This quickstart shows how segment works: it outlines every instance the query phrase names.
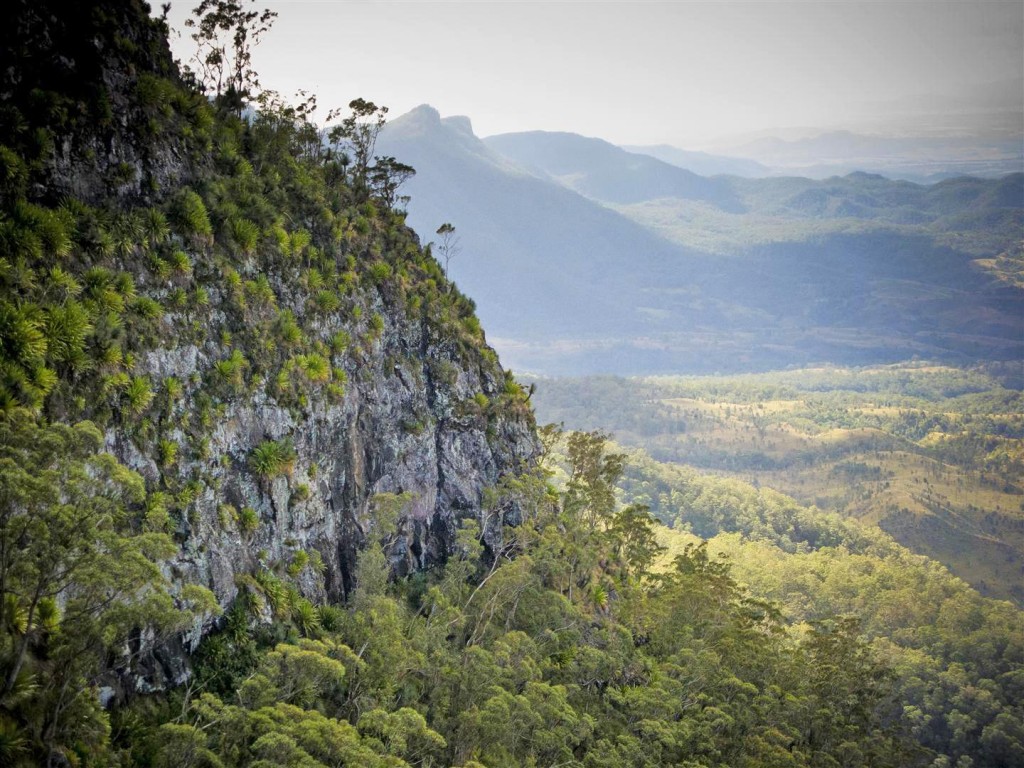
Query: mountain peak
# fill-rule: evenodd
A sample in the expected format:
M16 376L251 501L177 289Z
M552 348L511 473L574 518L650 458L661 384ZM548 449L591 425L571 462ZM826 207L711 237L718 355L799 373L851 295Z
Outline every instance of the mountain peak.
M439 123L441 119L439 111L431 105L424 103L414 108L401 117L407 117L432 123Z
M448 126L466 134L475 135L473 131L471 120L468 116L461 115L445 117L441 120L442 124Z
M428 104L422 104L407 112L387 122L387 129L392 132L397 131L412 135L433 132L441 126L441 117L437 109Z

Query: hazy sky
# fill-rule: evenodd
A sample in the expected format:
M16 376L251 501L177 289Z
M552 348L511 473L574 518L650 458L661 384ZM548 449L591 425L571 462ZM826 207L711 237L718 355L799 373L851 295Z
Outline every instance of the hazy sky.
M468 114L478 135L537 129L571 131L623 143L672 143L685 147L721 136L805 126L880 130L893 125L917 134L950 125L947 113L978 115L994 108L1010 109L1009 124L1023 129L1024 5L1020 0L896 2L774 2L668 0L661 2L522 1L486 2L291 0L255 4L277 10L279 17L253 56L263 85L289 95L300 87L318 94L321 105L344 105L358 95L389 107L393 116L428 102L445 115ZM173 1L170 21L178 28L194 2ZM179 58L190 56L191 42L185 34L173 45Z

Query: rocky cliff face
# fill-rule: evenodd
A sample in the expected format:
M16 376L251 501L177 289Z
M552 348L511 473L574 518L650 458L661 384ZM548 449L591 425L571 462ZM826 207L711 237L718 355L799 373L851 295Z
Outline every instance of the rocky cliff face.
M188 453L172 467L161 467L155 450L119 427L107 429L107 448L144 477L150 487L182 487L191 478L201 478L201 489L176 524L181 551L168 565L175 583L209 586L225 609L239 596L241 577L295 561L296 553L318 554L323 570L306 568L295 579L303 595L318 600L340 601L352 588L357 550L364 545L375 496L379 494L409 494L390 553L393 572L400 576L442 562L456 548L455 534L461 519L477 519L488 546L500 541L502 525L518 523L514 506L485 515L482 495L504 475L528 467L538 448L532 417L525 409L488 414L478 402L500 402L505 381L500 369L478 357L466 358L456 343L433 331L423 319L386 304L378 295L370 304L384 320L383 331L361 359L347 364L349 386L342 398L314 397L300 410L286 408L261 391L225 400L206 432L209 437L201 456ZM185 345L148 351L137 368L155 380L197 381L225 354L216 345ZM153 658L144 653L132 684L141 690L162 687L170 677L180 682L188 672L177 652L159 648ZM253 472L248 458L267 440L292 442L295 450L294 466L285 474L266 480ZM169 417L164 439L187 446L190 430L174 423L194 411L203 386L189 387ZM193 649L212 623L198 624L184 641L186 649ZM336 315L323 322L326 333L352 327ZM254 511L257 521L246 526L234 517L239 510Z
M358 195L348 182L345 167L318 156L296 138L309 127L285 113L244 119L214 105L180 81L159 28L139 2L61 4L18 2L13 23L4 29L7 60L0 95L0 151L7 170L0 191L16 232L32 231L41 245L22 253L9 235L0 254L32 278L3 284L9 306L37 305L47 333L56 335L41 375L30 370L3 391L5 402L34 404L45 418L70 422L88 418L105 429L107 449L145 479L148 497L138 525L173 533L180 549L164 566L176 590L192 583L208 587L224 609L254 587L253 576L271 573L310 598L340 600L354 587L356 553L367 540L369 519L379 494L401 494L401 511L388 553L397 577L442 561L453 552L460 519L477 519L485 543L493 546L517 513L511 504L483 511L485 490L531 463L538 446L528 401L485 342L470 301L457 292L397 212L380 200ZM182 638L136 637L126 681L139 691L155 690L188 677L186 655L216 623L208 614ZM274 461L258 460L264 449L278 451ZM51 319L78 323L73 334ZM21 380L34 376L45 383L33 389Z
M151 446L142 445L122 428L107 430L107 448L155 486L176 478L204 477L204 487L179 525L183 552L173 565L186 580L210 585L225 605L235 596L234 575L255 568L260 561L281 561L298 549L319 551L326 566L322 588L332 599L342 598L350 587L354 550L363 542L368 506L376 493L410 494L401 535L391 555L395 573L405 574L443 560L454 548L454 531L460 518L480 516L483 490L529 463L537 447L531 419L526 413L488 417L469 405L478 394L497 399L504 384L499 370L461 357L446 340L431 333L422 320L380 305L385 328L364 359L352 363L347 390L341 399L313 397L302 410L287 409L261 391L227 400L209 427L202 457L187 455L170 468L160 466ZM137 368L155 379L193 380L224 356L218 346L184 346L151 350ZM295 450L294 467L273 479L261 479L247 464L254 449L267 440L291 440ZM172 422L193 410L202 385L184 395L170 417L165 438L184 445L190 438L188 431ZM217 515L220 505L255 509L260 524L249 536ZM325 323L327 331L349 327L334 316ZM305 587L318 589L312 574ZM501 534L487 528L489 539Z

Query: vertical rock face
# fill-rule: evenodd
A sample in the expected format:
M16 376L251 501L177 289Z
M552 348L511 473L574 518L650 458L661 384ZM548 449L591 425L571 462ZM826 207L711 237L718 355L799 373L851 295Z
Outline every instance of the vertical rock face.
M12 0L8 23L0 26L0 158L9 172L0 181L0 200L29 223L38 219L67 230L60 251L16 254L20 266L48 276L57 259L78 292L73 302L86 319L78 362L52 371L56 383L40 410L50 420L93 420L105 429L106 449L145 479L150 506L165 507L160 529L170 526L180 549L164 566L177 591L191 583L208 587L225 609L263 572L289 579L308 598L339 600L353 588L356 554L365 543L377 494L402 494L403 506L389 555L397 577L441 562L453 552L460 519L478 519L486 544L501 539L501 513L483 513L484 490L530 464L538 449L533 416L525 398L486 345L470 301L455 290L394 209L354 192L343 166L304 156L284 120L240 119L183 85L167 49L165 31L139 0L73 3ZM135 637L127 685L144 692L182 681L188 674L186 655L215 624L208 616L182 638ZM45 277L0 295L0 301L50 307ZM274 442L287 447L287 459L269 470L253 461L258 448Z
M198 477L197 494L177 520L178 553L166 566L174 585L199 584L211 589L223 609L230 607L255 574L269 570L282 574L297 557L318 557L323 569L306 568L292 578L301 593L314 601L341 601L355 585L356 554L368 541L369 523L377 494L407 494L389 553L393 574L398 577L442 563L454 550L460 520L477 520L488 547L499 543L504 522L515 523L511 511L485 511L483 494L506 474L517 474L530 465L539 449L532 412L523 401L509 402L505 393L507 378L489 349L468 349L437 330L423 317L388 302L383 293L372 291L359 299L368 302L367 313L383 319L383 328L369 347L341 362L348 380L341 398L311 393L304 407L284 407L257 385L243 394L222 399L206 429L202 451L183 450L172 466L161 465L158 448L132 431L110 426L106 433L107 449L145 478L150 488L184 488ZM185 383L184 392L164 422L163 439L186 447L195 442L186 425L200 407L206 373L229 352L216 343L151 349L136 363L136 374L158 382L171 377ZM145 693L188 679L186 656L216 624L210 616L179 641L157 642L143 637L131 654L135 660L121 684ZM254 450L267 441L289 441L294 447L294 461L287 472L268 478L255 473L251 461ZM351 322L334 315L320 322L322 334L354 329ZM247 525L239 520L241 512L253 516ZM287 298L289 290L281 284L278 294Z
M288 562L296 551L318 552L325 565L322 585L313 573L305 575L304 591L337 600L351 588L355 552L363 544L373 496L380 493L409 494L391 557L395 573L401 575L441 562L453 551L455 531L461 518L477 518L488 540L501 535L482 515L482 494L505 474L519 472L531 462L538 448L532 415L522 407L502 413L482 412L474 398L480 395L497 402L504 386L501 369L478 356L468 357L447 339L434 335L422 319L380 304L377 308L385 327L372 349L348 371L348 388L340 401L314 396L300 412L283 407L260 391L228 400L209 429L208 459L191 457L179 460L172 473L181 478L203 476L207 483L180 526L181 554L171 563L177 580L209 585L225 607L237 596L236 576L275 562ZM186 382L224 356L219 348L189 346L149 351L139 365L153 380L172 376ZM107 431L108 449L155 486L171 471L159 468L150 448L142 447L121 429ZM291 473L262 479L248 467L249 456L261 442L288 439L294 444L296 458ZM259 522L249 533L223 516L228 505L233 511L252 508ZM177 408L184 414L191 409L188 394ZM185 434L171 430L167 436L185 441Z

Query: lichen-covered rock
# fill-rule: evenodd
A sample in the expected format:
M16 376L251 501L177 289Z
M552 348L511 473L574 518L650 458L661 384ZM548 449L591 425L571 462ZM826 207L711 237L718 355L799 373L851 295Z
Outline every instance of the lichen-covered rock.
M394 573L400 576L444 561L454 548L460 518L476 518L492 546L501 535L483 515L482 495L505 474L520 472L539 450L531 413L524 409L485 413L474 410L479 395L498 401L503 382L490 362L456 353L443 339L433 339L423 320L394 311L383 313L385 327L371 353L349 371L349 387L340 402L313 397L298 417L259 391L232 400L210 426L206 458L182 458L173 469L157 467L156 460L118 428L108 430L108 449L154 483L165 474L206 479L179 531L180 553L167 565L176 584L198 583L210 588L225 609L238 597L239 577L294 560L296 553L317 554L323 565L322 574L307 568L295 578L301 591L312 599L340 600L352 589L356 552L364 544L370 508L377 493L410 494L390 554ZM193 368L206 366L205 353L191 346L149 352L139 368L156 378L170 373L187 380ZM296 452L291 472L269 479L255 475L248 458L263 441L290 439ZM134 670L136 689L162 687L181 675L166 647L149 654ZM190 651L212 625L212 621L183 640ZM240 510L253 510L257 523L248 528L235 517ZM187 394L178 407L183 414L191 408Z

